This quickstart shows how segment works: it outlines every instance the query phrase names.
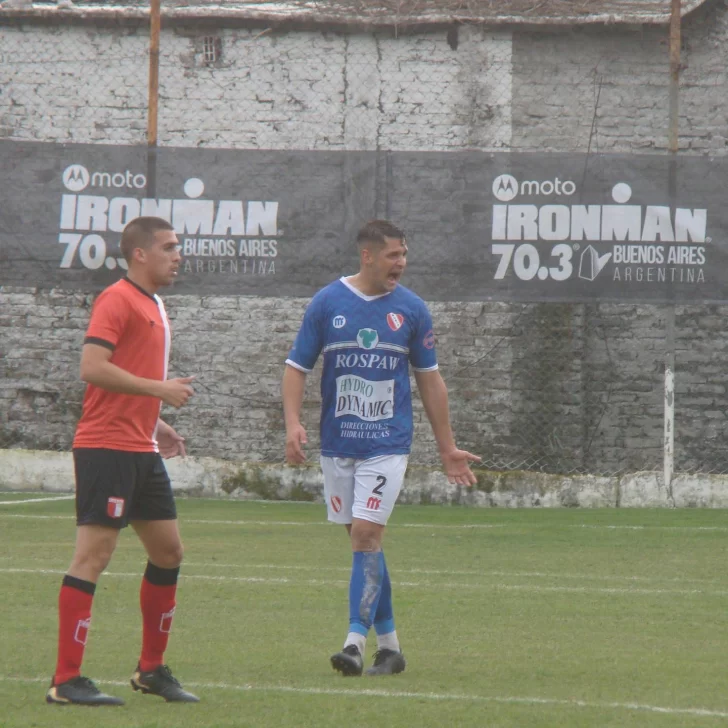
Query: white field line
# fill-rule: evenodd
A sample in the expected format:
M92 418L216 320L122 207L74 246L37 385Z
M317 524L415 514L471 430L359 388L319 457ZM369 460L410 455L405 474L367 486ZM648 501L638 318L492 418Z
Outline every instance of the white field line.
M533 578L601 581L622 581L670 583L693 583L713 585L720 584L714 580L674 577L656 577L629 575L600 575L571 573L527 572L514 572L494 571L485 569L479 570L464 570L402 569L396 568L396 575L407 574L462 576L493 576L509 578ZM216 562L192 562L185 560L182 567L236 569L241 570L252 569L292 571L340 572L350 573L351 566L333 567L268 564L227 564ZM28 559L34 561L48 562L48 558Z
M17 490L0 490L0 496L13 495L38 496L40 496L50 492L46 491L18 490ZM68 493L68 491L56 491L62 493Z
M563 593L606 594L646 596L662 595L711 596L723 597L728 595L728 590L690 589L664 589L605 587L561 586L544 586L529 584L518 585L499 583L453 583L396 581L395 586L402 587L441 590L441 589L515 591L542 593ZM195 580L255 584L303 586L348 586L349 580L315 579L297 579L282 577L239 577L235 576L190 574L183 572L180 576L181 580ZM0 573L15 574L61 575L66 573L63 569L0 568ZM133 573L106 571L103 576L141 579L141 572Z
M275 501L262 499L244 498L233 498L227 499L213 496L209 497L189 497L184 493L175 493L175 499L178 501L191 502L189 501L200 502L253 503L274 506L281 506L318 507L320 510L322 503L303 501ZM24 495L29 496L42 494L42 492L27 490L23 491L19 490L0 490L0 497L8 495ZM70 491L54 491L62 493Z
M310 522L290 521L244 520L227 520L193 519L181 518L180 524L191 524L230 525L241 526L286 526L309 527L330 527L334 525L326 521L314 521ZM503 528L506 524L462 524L402 523L392 525L391 528L454 529L486 529ZM47 520L73 520L75 516L49 515L15 514L1 513L0 518L32 519Z
M514 572L483 570L466 570L402 569L397 568L395 576L408 575L443 576L462 576L542 579L632 582L668 584L700 584L720 587L721 583L715 580L674 577L656 577L629 575L602 575L570 573L536 572ZM310 571L318 573L350 573L351 567L262 564L231 564L215 562L192 562L184 560L182 574L189 568L238 570L289 571L293 572ZM49 563L47 558L35 557L18 559L14 556L0 556L0 560L28 563Z
M631 530L638 531L651 529L652 530L698 531L728 531L728 526L672 526L650 525L622 525L580 524L568 524L569 528L595 529L618 530Z
M322 503L314 501L296 501L270 500L259 498L225 498L217 496L189 496L184 492L174 492L175 498L178 502L182 502L251 503L262 504L273 507L280 507L291 506L304 508L322 508ZM0 496L11 495L30 495L48 493L51 491L13 490L0 490ZM66 492L70 494L72 491L53 491L60 493Z
M358 689L299 687L283 685L269 685L184 682L187 687L197 690L219 690L239 692L262 692L359 698L361 696L367 696L388 699L410 700L424 700L436 702L450 701L541 706L551 706L599 710L615 710L647 712L668 715L682 715L711 718L728 718L728 711L703 708L679 708L637 703L608 702L520 696L491 696L456 693L442 693L386 690L378 689ZM48 682L48 676L28 678L11 676L0 676L0 681L5 682L28 684L43 684ZM97 680L101 686L128 687L128 681Z
M45 497L18 500L4 501L0 501L0 506L7 505L12 505L43 502L57 501L74 500L76 495L70 495L72 496L67 496Z
M180 524L201 524L247 526L265 526L330 527L334 525L327 521L313 521L309 522L293 521L192 519L181 517ZM708 532L712 531L723 532L728 532L728 526L672 526L650 525L610 525L588 524L566 524L568 528L640 531L645 530L683 531ZM483 524L399 523L393 523L389 525L390 531L402 528L427 529L458 529L462 530L477 529L520 528L525 528L532 525L540 529L546 528L541 524L531 524L515 523ZM0 513L0 518L32 519L45 520L74 520L74 515L47 515ZM71 500L76 496L63 496L65 497L37 499L42 502L53 500ZM22 501L9 501L1 504L13 505Z

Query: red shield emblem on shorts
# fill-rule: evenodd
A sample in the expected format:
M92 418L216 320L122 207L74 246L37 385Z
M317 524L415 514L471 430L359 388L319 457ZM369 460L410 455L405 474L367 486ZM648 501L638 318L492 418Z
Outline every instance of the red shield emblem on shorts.
M109 497L107 503L107 513L109 517L114 519L121 518L124 512L125 500L126 499L114 497Z
M342 502L340 497L336 496L332 496L330 500L333 511L337 513L341 512Z
M394 332L400 329L404 322L404 318L401 314L395 313L388 313L386 319L389 326Z

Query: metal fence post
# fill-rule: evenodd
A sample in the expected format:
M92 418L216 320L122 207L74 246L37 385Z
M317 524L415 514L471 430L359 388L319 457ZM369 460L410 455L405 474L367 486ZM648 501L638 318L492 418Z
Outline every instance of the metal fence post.
M669 193L671 210L674 216L677 204L677 160L678 146L680 57L681 35L681 0L671 0L671 13L669 39L670 80L669 89L669 128L668 135L669 171ZM675 408L674 388L675 384L675 304L671 303L667 305L666 328L665 374L664 451L664 482L669 502L674 506L672 483L674 472L674 430Z

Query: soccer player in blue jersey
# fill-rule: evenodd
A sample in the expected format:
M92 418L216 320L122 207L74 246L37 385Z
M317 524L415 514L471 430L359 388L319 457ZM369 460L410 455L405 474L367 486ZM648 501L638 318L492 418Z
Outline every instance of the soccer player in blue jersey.
M362 675L367 634L373 625L377 636L377 649L368 676L401 673L406 665L395 628L391 584L382 548L383 532L403 483L413 432L409 367L411 363L424 407L434 433L445 473L451 483L470 487L477 481L468 462L480 462L480 458L456 447L450 424L447 388L438 370L431 316L423 300L398 283L406 267L407 245L403 232L385 220L368 221L356 236L361 261L358 274L332 282L313 297L286 363L282 386L286 431L286 460L293 465L305 462L306 432L300 420L306 378L323 352L321 434L321 462L329 521L347 526L354 555L349 592L349 631L342 650L331 657L332 666L345 676Z

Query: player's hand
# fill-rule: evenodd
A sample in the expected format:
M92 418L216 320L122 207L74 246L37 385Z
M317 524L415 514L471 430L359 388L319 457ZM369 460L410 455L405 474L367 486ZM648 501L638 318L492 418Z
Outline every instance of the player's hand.
M441 452L441 458L443 465L443 469L448 478L449 483L469 487L473 485L477 482L477 478L469 466L469 462L481 462L481 458L469 452L463 450L455 449L448 452Z
M293 465L303 464L306 460L306 456L303 450L303 445L307 444L307 436L305 428L299 424L286 433L286 462Z
M179 408L186 404L189 398L193 396L194 391L190 384L196 377L192 376L167 380L160 383L160 387L159 396L164 403L174 407Z
M157 432L157 441L160 453L163 458L168 459L177 456L186 457L186 451L184 443L185 439L181 436L170 426L160 421Z

